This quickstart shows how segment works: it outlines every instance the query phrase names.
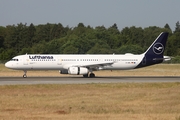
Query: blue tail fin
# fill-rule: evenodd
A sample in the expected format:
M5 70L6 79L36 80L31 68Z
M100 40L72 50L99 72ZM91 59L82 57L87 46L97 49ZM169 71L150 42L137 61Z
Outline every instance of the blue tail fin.
M145 53L146 57L148 56L154 58L163 58L163 54L165 49L166 43L168 37L168 33L163 32L163 33L160 34L152 44L147 50Z
M167 40L168 36L168 33L166 32L162 32L151 45L146 51L147 52L143 53L144 57L142 61L137 67L137 68L142 67L148 66L150 65L157 64L163 62L164 58L163 56Z

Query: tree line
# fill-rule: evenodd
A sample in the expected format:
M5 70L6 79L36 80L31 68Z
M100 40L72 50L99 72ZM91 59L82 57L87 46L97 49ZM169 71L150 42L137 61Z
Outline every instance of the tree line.
M121 54L128 53L139 54L144 52L161 32L168 32L169 34L167 45L165 51L165 55L171 56L175 56L174 62L179 62L180 57L180 25L179 21L178 21L174 30L171 30L170 26L167 23L163 28L155 26L152 26L144 28L132 26L133 27L125 27L120 31L118 28L116 23L111 26L107 28L103 26L98 26L94 28L90 26L86 26L82 23L79 23L76 27L72 28L68 26L64 27L61 23L55 24L51 24L49 23L41 25L36 25L36 26L32 23L29 25L21 23L14 25L9 25L5 27L0 26L0 61L4 62L8 60L17 55L24 54L84 54Z

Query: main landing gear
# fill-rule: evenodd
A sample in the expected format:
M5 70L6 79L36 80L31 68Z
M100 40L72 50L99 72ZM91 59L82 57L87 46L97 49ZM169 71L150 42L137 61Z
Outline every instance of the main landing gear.
M89 73L91 74L86 74L82 76L85 78L89 78L87 77L94 78L95 76L95 74L93 73Z
M25 69L24 72L23 78L27 78L27 74L26 76L27 71Z

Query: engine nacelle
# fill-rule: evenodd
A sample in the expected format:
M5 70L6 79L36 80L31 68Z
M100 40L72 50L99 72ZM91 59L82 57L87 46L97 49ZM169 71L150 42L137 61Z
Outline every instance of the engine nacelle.
M68 69L68 73L74 75L83 75L88 74L89 70L87 68L81 67L69 67Z

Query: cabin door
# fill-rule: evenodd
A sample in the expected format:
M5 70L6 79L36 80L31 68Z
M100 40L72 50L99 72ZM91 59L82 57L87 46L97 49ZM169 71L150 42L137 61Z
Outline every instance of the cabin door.
M57 65L58 63L58 65L62 65L62 61L61 57L58 57Z
M26 54L23 58L23 63L24 65L28 65L28 62L29 60L27 55Z

